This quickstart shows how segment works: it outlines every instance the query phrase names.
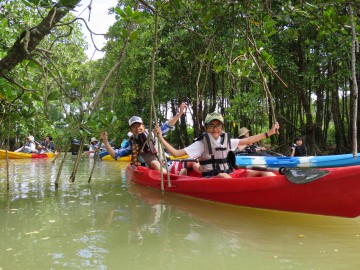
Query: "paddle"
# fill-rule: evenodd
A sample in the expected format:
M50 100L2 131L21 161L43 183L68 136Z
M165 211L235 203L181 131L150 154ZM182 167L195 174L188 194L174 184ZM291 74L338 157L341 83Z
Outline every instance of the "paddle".
M264 149L264 151L274 155L277 156L285 157L286 156L279 153L266 149L265 151ZM262 147L256 146L256 148L260 148Z
M46 149L42 148L38 150L38 154L40 154L42 150L46 150L44 151L46 152L50 152L52 151L45 146L45 148ZM39 146L44 147L44 146L40 144L42 143L40 143L35 140L34 143L38 145Z
M321 178L325 176L331 172L327 170L321 170L313 168L287 168L283 167L277 168L266 167L256 166L246 166L246 169L250 169L264 171L278 171L281 175L285 175L286 178L291 182L295 184L303 184L308 183Z

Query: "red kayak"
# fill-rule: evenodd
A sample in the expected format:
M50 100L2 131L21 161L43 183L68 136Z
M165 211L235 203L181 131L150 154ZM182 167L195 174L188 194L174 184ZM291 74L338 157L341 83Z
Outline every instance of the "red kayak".
M360 166L352 166L350 167L342 167L322 169L294 168L286 169L285 175L279 175L271 177L237 177L242 170L235 171L232 175L234 177L230 179L218 178L202 178L198 176L187 176L170 174L170 187L164 174L164 188L165 192L172 192L202 199L228 204L250 207L322 215L354 218L360 215ZM161 182L160 172L155 170L151 170L145 167L136 167L132 165L128 165L126 171L126 178L138 184L161 190Z

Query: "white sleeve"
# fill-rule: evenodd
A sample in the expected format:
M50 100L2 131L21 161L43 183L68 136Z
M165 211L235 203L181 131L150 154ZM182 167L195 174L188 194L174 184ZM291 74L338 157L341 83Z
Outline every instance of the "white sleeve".
M232 139L230 140L231 144L231 150L234 151L237 149L240 139Z
M204 150L204 144L202 140L198 141L197 141L185 148L184 149L189 157L190 158L195 158L199 157L203 154Z

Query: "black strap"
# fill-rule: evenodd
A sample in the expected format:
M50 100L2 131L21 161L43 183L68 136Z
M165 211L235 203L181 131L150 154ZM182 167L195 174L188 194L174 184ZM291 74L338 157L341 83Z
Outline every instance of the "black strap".
M209 134L207 133L205 133L204 136L206 140L209 152L210 155L213 155L211 144Z
M199 161L200 165L204 165L213 164L214 162L217 163L221 164L226 163L227 163L228 159L226 158L222 158L224 159L213 159L209 160Z
M230 133L227 133L228 142L229 148L230 151L232 149L231 144Z

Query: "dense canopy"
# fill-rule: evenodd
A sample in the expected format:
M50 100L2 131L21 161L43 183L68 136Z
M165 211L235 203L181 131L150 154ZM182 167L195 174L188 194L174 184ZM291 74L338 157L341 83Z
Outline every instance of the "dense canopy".
M203 132L203 121L207 113L218 110L225 116L225 129L235 137L240 127L246 127L255 133L266 131L276 120L281 124L279 135L267 140L276 151L287 154L295 137L303 137L311 154L357 152L359 138L357 129L359 125L358 88L360 77L359 35L360 31L360 5L358 1L229 1L217 0L171 1L122 0L108 12L116 14L116 22L107 32L104 58L96 60L88 59L85 54L86 42L82 31L92 31L81 27L80 21L70 11L76 8L88 13L92 10L80 0L42 1L38 0L20 1L4 0L0 5L0 138L1 148L9 143L11 147L29 133L41 138L50 132L59 144L65 144L72 138L91 138L105 129L120 143L128 131L127 120L131 115L139 115L148 123L161 122L178 111L180 102L188 102L188 113L182 117L176 131L172 133L171 141L181 146L188 145L192 138Z

